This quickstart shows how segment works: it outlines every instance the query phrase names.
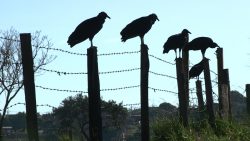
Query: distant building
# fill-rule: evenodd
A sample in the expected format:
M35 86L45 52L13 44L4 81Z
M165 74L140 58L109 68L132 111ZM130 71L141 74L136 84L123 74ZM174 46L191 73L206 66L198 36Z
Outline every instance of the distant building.
M4 136L9 135L11 135L15 133L14 129L12 128L14 127L9 126L5 126L3 127L2 128L2 132Z

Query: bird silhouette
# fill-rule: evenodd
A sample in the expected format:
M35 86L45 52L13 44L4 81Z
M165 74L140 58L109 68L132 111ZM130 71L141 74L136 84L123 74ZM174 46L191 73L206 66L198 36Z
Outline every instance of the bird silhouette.
M199 37L194 39L186 45L183 50L201 50L201 52L204 59L205 57L205 55L206 49L210 47L211 48L219 47L217 43L213 42L213 40L211 38L207 37Z
M152 26L155 22L156 20L160 21L159 20L156 14L150 14L150 15L143 17L137 19L128 24L120 33L122 37L121 38L122 42L124 42L129 39L133 38L137 36L139 36L141 40L141 44L144 45L144 35L150 30Z
M202 59L199 63L194 65L190 70L189 73L189 79L196 77L197 77L199 81L199 76L202 72L204 69L204 63L205 59Z
M86 40L87 39L89 39L91 43L91 47L93 46L93 42L92 41L94 37L102 28L106 18L111 18L104 12L100 12L97 16L86 20L79 24L69 37L67 43L72 47L77 44Z
M181 55L181 49L188 43L189 35L190 34L192 33L190 32L186 29L183 29L183 31L181 33L170 36L165 43L163 47L164 48L163 52L164 53L162 54L167 53L171 50L174 50L175 51L176 59L177 57L176 49L178 48L179 50L179 58Z

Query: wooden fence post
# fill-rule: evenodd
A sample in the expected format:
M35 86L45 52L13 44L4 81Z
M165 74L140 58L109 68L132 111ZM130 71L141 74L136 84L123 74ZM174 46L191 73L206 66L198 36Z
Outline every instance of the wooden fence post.
M91 47L87 49L87 59L88 79L88 87L89 107L89 127L90 141L102 141L102 127L101 108L100 89L99 75L98 66L97 51L97 47Z
M219 109L219 113L220 117L222 117L221 112L223 110L222 107L223 103L222 105L222 86L221 88L223 73L223 69L224 65L223 60L223 48L217 48L216 52L217 54L216 53L217 57L217 66L218 82L218 95Z
M199 80L197 80L196 83L196 92L198 100L198 108L199 112L202 112L204 109L204 102L202 92L202 82Z
M226 82L228 86L228 104L229 108L228 106L229 110L229 119L232 120L232 115L231 100L231 89L230 85L229 70L228 69L224 69L224 74L226 78Z
M222 73L221 86L222 93L221 94L221 107L222 105L220 113L221 118L225 119L229 119L229 92L230 94L229 89L229 87L228 82L229 82L228 78L229 80L228 75L228 69L223 69Z
M247 112L250 117L250 84L246 84L246 97L247 111Z
M182 66L182 58L176 58L176 67L177 77L178 91L179 107L179 118L181 123L186 127L188 126L188 117L186 105L187 105L185 92L184 87L184 75L182 71L183 71Z
M203 58L205 59L204 64L204 76L205 80L206 96L206 102L207 110L209 118L209 122L211 126L211 127L215 127L215 118L213 106L213 98L212 91L211 78L210 73L209 60L207 58Z
M147 45L143 44L141 46L141 81L140 79L141 87L141 122L141 141L148 141L150 140L149 129L149 116L148 99L148 84L149 68L149 64L148 49Z
M38 132L37 114L36 103L35 84L34 79L33 60L32 50L31 39L31 34L29 33L22 33L21 35L20 33L21 47L22 60L23 70L23 79L25 95L26 109L26 121L28 136L29 141L39 141Z
M185 103L185 107L184 107L186 111L188 111L189 103L189 52L187 51L182 51L183 64L183 68L181 69L183 69L184 79L184 87Z

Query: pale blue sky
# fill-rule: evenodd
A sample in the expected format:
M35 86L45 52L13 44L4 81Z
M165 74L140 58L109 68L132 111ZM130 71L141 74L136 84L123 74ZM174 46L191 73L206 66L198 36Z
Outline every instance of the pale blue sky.
M53 47L80 53L86 53L90 43L86 41L71 48L66 43L68 37L78 24L84 20L96 16L100 11L104 11L112 18L105 21L103 29L95 36L93 41L95 46L98 46L98 53L120 52L127 51L136 51L140 49L140 39L136 38L129 40L125 43L120 42L120 32L128 23L137 18L153 13L157 14L160 21L155 23L152 28L145 37L145 42L149 47L149 53L168 61L173 62L175 55L172 51L168 54L162 54L162 47L169 36L181 32L182 28L187 28L191 33L190 40L200 36L206 36L210 37L222 47L224 48L224 67L229 69L230 76L231 88L238 91L243 92L246 83L250 83L249 70L250 54L250 15L250 1L246 0L240 0L236 1L230 0L212 0L204 2L196 0L183 1L179 0L168 2L162 0L154 1L136 0L116 1L118 0L100 1L92 1L86 2L78 0L45 0L41 1L35 0L23 0L21 1L11 0L1 2L1 7L0 11L1 15L0 30L6 30L12 27L21 32L32 32L39 30L50 38L54 45ZM36 78L36 85L53 88L79 90L87 91L87 75L73 75L59 76L53 73L47 73L44 75ZM115 56L99 56L99 71L107 71L134 68L140 67L139 54L131 54L133 55ZM86 62L87 60L85 56L76 56L53 51L52 54L58 56L56 60L46 68L71 72L86 72ZM125 73L100 75L101 89L106 88L112 88L135 85L139 85L139 71L135 71ZM102 92L101 95L105 100L112 99L125 104L140 102L139 88L125 90L106 92ZM76 93L69 93L48 91L37 88L37 104L49 104L57 107L64 98ZM177 83L174 79L156 76L150 73L149 85L156 88L177 91ZM149 99L150 105L157 105L165 101L177 105L178 103L177 96L171 93L157 92L149 90ZM175 67L150 58L150 70L157 72L175 76ZM207 49L206 56L211 59L210 66L212 70L216 71L216 56L214 55L215 49ZM201 60L201 53L192 51L190 54L190 62L194 64ZM24 106L20 105L10 109L10 113L20 111L24 111ZM11 103L24 102L23 92ZM51 110L48 108L42 108L38 107L38 112L46 112ZM190 80L190 84L193 88L195 80ZM0 102L2 106L4 96L1 96ZM216 77L211 74L212 78ZM213 90L217 93L217 89Z

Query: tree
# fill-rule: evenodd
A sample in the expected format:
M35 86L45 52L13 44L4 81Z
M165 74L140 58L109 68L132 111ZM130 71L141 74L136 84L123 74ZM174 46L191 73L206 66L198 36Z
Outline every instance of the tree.
M60 127L59 129L59 133L66 134L68 134L69 137L72 141L72 136L73 129L77 130L78 132L79 130L82 135L82 136L88 140L88 135L86 130L85 127L88 123L88 99L87 97L80 94L79 94L74 97L71 96L63 100L61 104L58 108L52 110L56 118L56 120ZM77 127L74 126L74 124L75 122Z
M3 124L4 119L9 105L10 103L15 97L23 87L23 70L21 60L21 52L19 34L15 29L11 28L11 29L4 31L0 31L0 37L1 35L0 42L0 96L4 97L5 95L5 101L4 106L2 109L2 111L0 119L0 138L1 136L1 131ZM46 47L48 48L52 46L51 42L48 40L47 36L42 36L40 31L36 31L36 32L32 34L33 55L34 63L34 71L37 75L38 74L42 72L38 69L52 62L55 58L55 56L53 56L49 55L49 50L40 48L42 45L42 47Z
M73 136L72 134L77 132L81 134L81 139L79 140L89 140L88 130L89 120L88 101L88 97L81 94L79 94L73 97L71 96L62 101L61 105L57 108L53 110L57 123L60 127L60 131L63 135L67 134L71 141ZM108 129L112 129L121 129L123 125L125 125L126 118L127 116L127 111L124 107L123 109L122 103L117 104L113 101L102 101L102 110L103 128Z

